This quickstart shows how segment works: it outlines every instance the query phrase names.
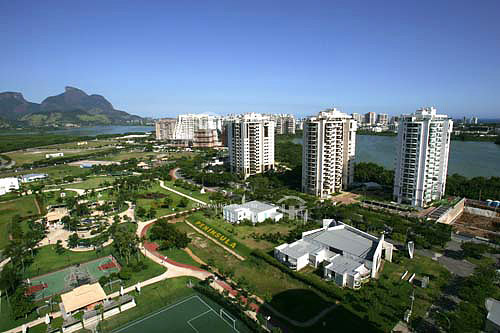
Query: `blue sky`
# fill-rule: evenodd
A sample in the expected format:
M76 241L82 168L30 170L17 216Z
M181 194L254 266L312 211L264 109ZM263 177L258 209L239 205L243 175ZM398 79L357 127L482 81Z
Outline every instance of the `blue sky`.
M462 1L355 1L110 1L0 1L0 91L20 91L29 101L40 102L44 97L61 93L66 85L76 86L90 93L103 94L116 108L144 116L169 116L187 112L237 113L242 112L282 112L303 115L313 114L326 107L336 106L349 113L374 111L392 114L408 113L421 106L435 105L441 112L457 117L475 115L485 118L500 117L500 0Z

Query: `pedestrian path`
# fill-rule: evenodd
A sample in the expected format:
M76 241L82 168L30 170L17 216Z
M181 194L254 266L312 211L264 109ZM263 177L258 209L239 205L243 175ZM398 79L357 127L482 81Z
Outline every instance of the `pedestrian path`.
M160 187L161 187L176 194L191 200L205 206L207 203L201 200L195 198L191 196L185 194L176 190L166 186L164 183L164 181L160 180Z

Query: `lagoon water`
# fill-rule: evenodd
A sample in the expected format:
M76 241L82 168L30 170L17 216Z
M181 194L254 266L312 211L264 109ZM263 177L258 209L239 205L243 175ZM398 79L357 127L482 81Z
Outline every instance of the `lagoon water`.
M451 143L448 167L448 174L458 173L467 177L484 176L482 177L500 176L500 146L492 142L453 141ZM361 162L372 162L382 165L387 168L394 169L396 146L396 137L384 136L356 135L356 161ZM302 143L302 138L294 139L294 143Z
M13 135L17 134L21 135L32 134L38 134L42 133L49 134L74 135L81 136L92 136L104 134L121 134L129 132L150 132L154 130L154 126L129 126L112 125L108 126L98 126L88 127L72 128L53 130L40 131L34 130L21 130L17 131L13 130L5 131L0 131L0 135Z

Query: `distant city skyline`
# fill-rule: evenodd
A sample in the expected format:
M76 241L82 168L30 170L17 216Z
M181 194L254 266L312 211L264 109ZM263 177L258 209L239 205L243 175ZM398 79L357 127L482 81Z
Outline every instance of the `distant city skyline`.
M0 36L5 46L0 54L0 91L20 91L28 101L41 102L46 96L61 94L67 85L80 88L90 94L102 94L118 109L142 116L158 118L187 113L289 113L301 117L313 115L324 109L335 107L346 113L386 113L391 116L411 113L422 107L436 107L439 113L448 115L456 119L475 116L481 119L500 118L500 44L498 40L500 24L496 16L500 9L500 2L496 0L476 2L463 0L404 2L391 0L383 3L350 1L271 2L265 1L243 2L221 1L193 3L154 1L143 3L120 1L100 1L70 2L62 1L38 2L22 1L0 3Z

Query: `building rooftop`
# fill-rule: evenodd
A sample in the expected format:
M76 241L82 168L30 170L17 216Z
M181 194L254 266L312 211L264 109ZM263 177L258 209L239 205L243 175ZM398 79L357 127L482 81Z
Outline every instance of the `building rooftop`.
M486 308L488 311L487 319L492 322L496 325L500 326L500 301L496 300L492 298L488 298L485 303Z
M104 291L98 282L93 284L88 284L78 287L67 293L60 295L64 306L65 311L68 313L79 309L95 303L101 301L107 297Z
M305 236L306 239L312 239L330 247L349 253L361 258L371 260L374 252L378 243L375 237L371 238L367 235L363 235L362 233L354 231L344 225L321 230L317 232Z
M361 266L364 265L361 263L341 255L338 255L331 259L330 264L326 266L326 268L338 274L351 273L353 272Z
M257 201L252 201L242 204L232 204L224 207L227 209L234 210L235 210L243 208L249 209L251 211L255 213L259 213L265 211L276 208L275 206L264 203Z
M31 174L27 174L20 176L23 177L45 177L49 175L47 174L37 173L33 173Z
M298 240L282 249L281 252L286 255L295 259L301 257L306 254L312 253L316 251L320 248L319 246L303 240Z

